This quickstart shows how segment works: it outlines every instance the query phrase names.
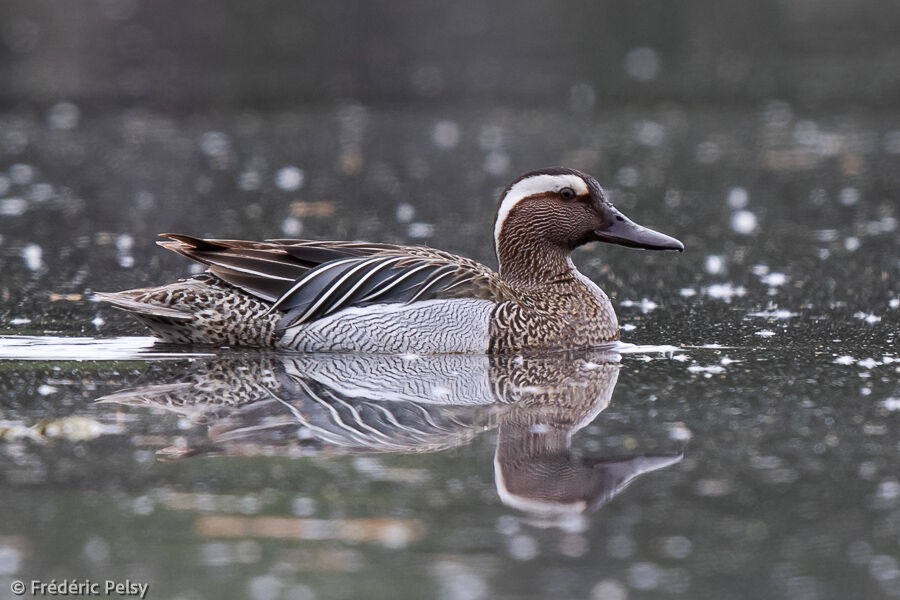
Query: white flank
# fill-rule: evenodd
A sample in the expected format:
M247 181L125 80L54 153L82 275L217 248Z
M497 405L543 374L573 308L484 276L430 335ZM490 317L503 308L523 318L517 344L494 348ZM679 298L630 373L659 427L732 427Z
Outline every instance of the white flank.
M557 192L566 187L572 188L577 195L583 195L588 193L588 187L585 181L579 176L572 174L551 175L547 174L542 174L528 177L519 181L511 187L502 200L495 224L495 244L499 241L500 232L510 212L523 199L540 194L552 192Z

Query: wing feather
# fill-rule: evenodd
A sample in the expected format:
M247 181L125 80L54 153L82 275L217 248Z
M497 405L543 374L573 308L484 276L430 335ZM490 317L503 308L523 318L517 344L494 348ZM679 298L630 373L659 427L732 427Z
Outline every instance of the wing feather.
M296 240L270 240L263 242L217 239L204 239L178 234L163 234L170 239L158 243L164 247L208 266L211 273L222 280L272 304L270 310L285 313L278 325L281 329L320 318L350 307L386 303L406 303L439 298L477 298L500 302L517 298L515 294L496 273L473 261L448 253L423 247L347 242Z

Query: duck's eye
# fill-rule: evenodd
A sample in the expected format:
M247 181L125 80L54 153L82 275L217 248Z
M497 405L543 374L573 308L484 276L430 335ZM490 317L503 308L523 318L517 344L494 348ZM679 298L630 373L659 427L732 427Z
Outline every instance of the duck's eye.
M566 200L571 200L576 196L575 191L569 187L565 187L560 190L559 193L562 198Z

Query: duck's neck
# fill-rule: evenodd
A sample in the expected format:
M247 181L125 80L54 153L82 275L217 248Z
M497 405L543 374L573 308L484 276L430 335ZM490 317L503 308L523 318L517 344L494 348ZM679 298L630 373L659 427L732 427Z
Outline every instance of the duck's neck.
M505 243L502 237L497 250L500 276L507 282L517 287L540 288L571 282L577 277L572 264L568 259L569 251L558 246L526 239L518 241L514 244Z

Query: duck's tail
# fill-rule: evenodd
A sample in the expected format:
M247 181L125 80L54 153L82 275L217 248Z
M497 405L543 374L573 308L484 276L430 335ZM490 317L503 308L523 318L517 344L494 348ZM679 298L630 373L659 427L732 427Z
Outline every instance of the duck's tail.
M239 346L270 347L275 344L275 327L280 315L266 314L269 307L267 303L228 284L208 273L157 287L136 289L110 293L95 293L96 297L120 309L130 312L167 343Z

